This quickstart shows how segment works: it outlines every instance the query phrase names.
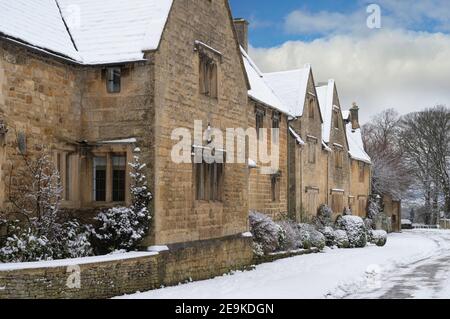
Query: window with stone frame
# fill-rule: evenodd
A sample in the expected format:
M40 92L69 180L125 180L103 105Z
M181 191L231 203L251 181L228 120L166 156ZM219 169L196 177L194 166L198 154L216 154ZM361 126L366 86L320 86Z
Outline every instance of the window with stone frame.
M224 168L224 163L213 163L209 164L204 161L201 163L195 163L195 196L196 200L201 201L222 201L223 197Z
M124 202L126 193L126 156L112 156L112 175L113 173L112 182L112 198L113 202Z
M343 148L339 146L335 146L334 154L335 160L335 168L338 169L342 169L343 167L344 152Z
M365 179L365 164L362 162L358 162L359 170L359 181L360 183L364 183Z
M106 69L106 78L107 92L110 93L120 93L121 89L121 68L119 67L111 67Z
M107 198L106 194L107 190L107 158L104 156L96 156L93 160L93 197L94 201L99 202L106 202Z
M309 117L310 119L314 119L315 117L315 102L313 98L311 98L310 100L309 98L308 109Z
M280 113L276 112L273 113L272 122L272 143L278 145L279 143L280 131L279 133L280 125Z
M315 164L316 162L317 144L317 140L310 138L308 141L308 162L311 164Z
M218 94L218 69L217 62L211 57L207 53L200 52L199 56L200 60L199 65L199 76L200 94L213 98L217 98Z
M334 127L335 129L339 129L340 127L340 120L338 111L333 111Z
M62 201L70 201L75 199L73 194L77 191L74 188L74 184L75 180L78 176L77 163L77 156L71 152L65 151L67 152L56 152L56 169L58 170L60 181L62 188Z
M280 195L281 191L280 187L281 181L280 182L281 177L279 173L277 173L272 175L271 176L271 188L272 202L279 202L280 200Z
M127 187L127 158L126 154L120 153L103 153L93 157L92 162L93 171L92 172L92 200L95 202L113 202L122 203L126 201Z
M257 137L259 141L262 136L261 135L261 131L264 127L265 112L262 108L256 107L255 111L256 129Z

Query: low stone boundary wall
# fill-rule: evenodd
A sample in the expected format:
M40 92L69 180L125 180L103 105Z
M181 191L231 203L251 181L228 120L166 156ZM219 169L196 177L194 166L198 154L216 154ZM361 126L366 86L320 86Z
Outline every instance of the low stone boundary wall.
M275 253L267 255L255 257L254 260L254 264L260 264L273 262L282 259L299 256L309 254L318 253L321 251L320 250L316 248L312 248L310 249L302 249L294 251Z
M34 263L12 264L0 264L0 299L27 299L31 298L52 299L74 298L79 299L101 299L155 289L165 286L175 285L181 282L206 279L221 275L232 270L244 269L253 263L252 238L245 236L237 235L224 238L153 248L154 252L133 253L67 260Z

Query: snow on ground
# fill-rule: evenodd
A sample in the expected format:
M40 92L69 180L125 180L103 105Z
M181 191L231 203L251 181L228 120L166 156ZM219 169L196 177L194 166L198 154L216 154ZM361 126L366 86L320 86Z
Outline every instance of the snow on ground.
M336 298L342 298L366 290L383 288L383 277L398 269L439 255L444 249L450 252L450 232L444 231L409 231L402 234L390 234L387 246L381 248L373 246L362 249L335 250L329 249L322 253L295 257L257 266L254 271L239 272L210 280L186 284L138 294L121 297L131 299L263 299Z

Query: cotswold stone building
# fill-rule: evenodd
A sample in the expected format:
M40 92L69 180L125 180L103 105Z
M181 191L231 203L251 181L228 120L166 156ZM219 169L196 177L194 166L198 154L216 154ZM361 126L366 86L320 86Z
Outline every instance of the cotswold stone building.
M219 269L250 263L252 256L249 238L241 234L248 232L248 211L258 210L277 218L289 216L303 222L315 216L320 205L327 202L339 215L346 206L363 215L370 189L370 160L362 148L356 108L351 109L351 115L343 117L334 81L317 89L311 67L285 72L263 74L247 54L248 24L243 20L233 21L227 0L70 0L12 1L0 0L0 205L2 210L14 212L8 200L8 179L14 167L21 165L21 154L32 156L43 147L51 152L63 185L63 208L88 221L98 209L130 204L128 165L136 147L140 148L141 159L147 166L154 216L150 234L145 245L173 245L187 250L186 270L199 266ZM227 128L276 128L280 130L265 139L257 134L258 143L279 146L279 155L276 167L266 165L248 149L247 161L235 163L201 161L195 164L191 158L205 150L225 156L228 150L212 147L209 138L183 140L189 159L178 162L173 159L173 148L181 139L173 131L180 128L193 133L197 121L206 132L215 129L225 132Z
M365 217L370 193L371 161L364 149L359 122L359 110L356 106L345 112L341 107L335 80L316 86L311 66L307 65L301 69L270 73L262 73L246 52L248 38L247 31L248 23L243 20L235 20L241 45L244 61L251 87L248 106L249 126L257 129L264 128L279 128L279 138L276 139L280 152L278 169L267 175L267 166L250 159L249 192L249 209L265 213L276 219L289 217L298 221L307 222L316 216L320 206L325 203L333 210L335 219L348 208L356 215ZM263 142L273 145L270 140Z
M130 202L128 164L136 147L140 148L141 160L147 164L154 218L147 245L174 245L186 252L180 259L186 258L186 276L199 277L192 272L198 267L211 269L208 275L252 262L251 239L241 235L248 231L248 164L174 163L171 152L179 137L172 134L174 129L183 128L194 131L194 121L202 121L203 131L210 127L222 130L235 127L247 128L247 93L250 89L228 2L224 0L136 0L123 1L79 0L5 1L0 2L0 117L8 132L2 132L0 192L2 208L8 209L7 182L11 168L20 164L20 152L32 156L40 144L52 152L64 186L64 208L73 211L80 218L89 218L97 209L119 205L126 205ZM188 144L189 153L209 147L206 141L201 145Z

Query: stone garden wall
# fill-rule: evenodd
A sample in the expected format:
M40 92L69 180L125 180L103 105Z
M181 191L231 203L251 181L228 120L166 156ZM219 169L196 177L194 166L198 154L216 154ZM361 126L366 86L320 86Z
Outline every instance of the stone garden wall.
M149 252L124 254L78 259L34 263L12 264L0 264L0 299L33 299L37 298L54 299L74 298L79 299L99 299L155 289L165 286L175 285L181 282L206 279L221 275L232 270L244 269L252 263L253 254L251 246L252 238L239 235L213 240L200 241L181 245L170 245L166 247L155 247Z

